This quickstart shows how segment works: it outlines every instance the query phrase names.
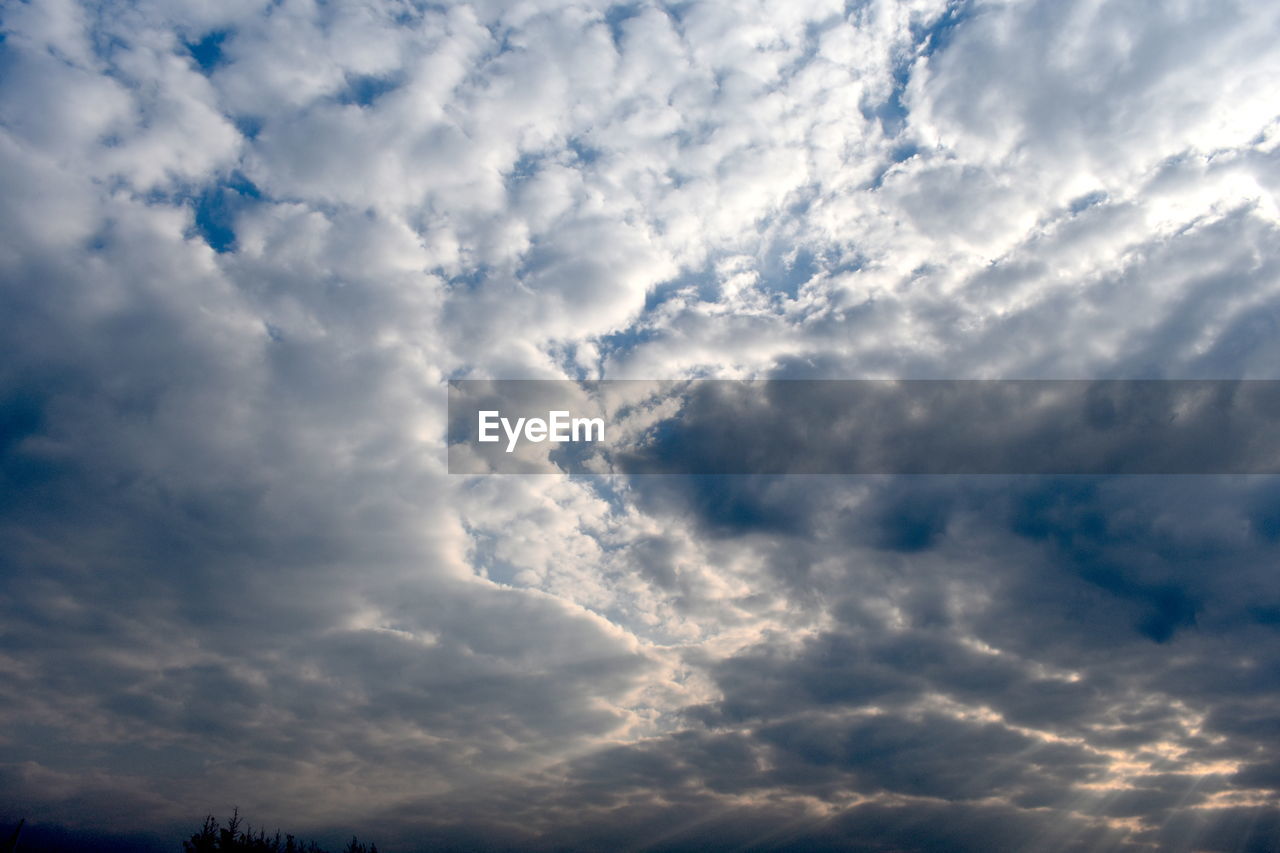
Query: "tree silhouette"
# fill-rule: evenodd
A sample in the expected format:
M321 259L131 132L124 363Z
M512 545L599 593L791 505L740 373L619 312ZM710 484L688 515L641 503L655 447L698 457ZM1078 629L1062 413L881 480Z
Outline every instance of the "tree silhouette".
M13 853L17 848L18 841L25 823L25 817L19 821L11 836L0 849L4 853Z
M329 853L313 842L301 842L290 834L282 837L278 830L269 837L264 827L255 833L251 825L244 823L236 808L224 827L213 815L207 816L201 828L182 844L184 853ZM377 853L376 843L365 847L354 835L342 853Z

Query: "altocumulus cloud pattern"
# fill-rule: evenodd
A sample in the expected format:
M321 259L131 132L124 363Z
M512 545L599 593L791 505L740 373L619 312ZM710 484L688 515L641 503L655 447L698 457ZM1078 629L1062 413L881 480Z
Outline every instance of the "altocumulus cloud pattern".
M1274 851L1280 848L1280 480L1265 476L1046 477L471 477L446 474L446 388L449 378L1280 379L1280 5L1264 0L903 0L679 3L11 0L0 16L0 818L29 820L23 843L173 852L209 810L331 839L354 830L388 850Z

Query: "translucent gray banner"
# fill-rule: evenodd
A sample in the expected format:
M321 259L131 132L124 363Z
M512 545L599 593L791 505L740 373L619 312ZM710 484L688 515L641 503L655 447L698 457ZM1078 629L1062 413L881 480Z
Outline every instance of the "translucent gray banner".
M449 384L448 462L450 474L558 473L562 474L1280 474L1280 380L717 380L645 381L455 380Z

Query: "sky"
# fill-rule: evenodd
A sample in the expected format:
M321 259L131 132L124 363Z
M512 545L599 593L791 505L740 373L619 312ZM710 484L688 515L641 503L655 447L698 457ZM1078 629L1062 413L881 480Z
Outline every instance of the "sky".
M953 0L423 3L410 0L9 0L0 18L0 824L27 818L29 844L172 851L211 812L330 841L356 833L387 850L1275 851L1280 843L1280 478L1264 476L466 476L448 473L446 388L450 379L1280 379L1280 5L1262 0Z

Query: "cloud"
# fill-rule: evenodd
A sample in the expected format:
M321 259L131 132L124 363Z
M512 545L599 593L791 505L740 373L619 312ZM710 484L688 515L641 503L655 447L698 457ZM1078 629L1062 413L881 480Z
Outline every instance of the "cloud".
M981 2L562 4L81 3L53 0L4 9L0 62L0 788L39 832L166 836L239 802L255 821L325 836L350 830L400 848L901 849L1265 849L1274 844L1277 493L1267 479L454 478L445 473L447 378L1275 378L1277 122L1272 103L1280 23L1270 5Z

